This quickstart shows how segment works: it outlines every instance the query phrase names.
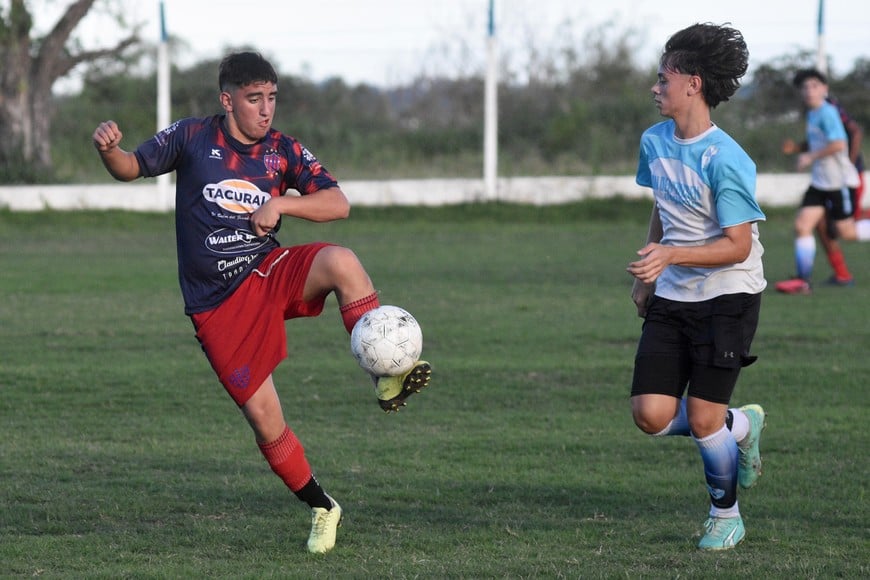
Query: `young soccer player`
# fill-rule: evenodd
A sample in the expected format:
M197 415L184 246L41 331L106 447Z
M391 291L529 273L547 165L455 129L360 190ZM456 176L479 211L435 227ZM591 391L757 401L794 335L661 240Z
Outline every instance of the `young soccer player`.
M697 23L672 35L665 45L652 95L660 114L668 119L646 130L641 137L637 184L653 189L654 205L646 244L637 253L639 257L626 268L635 279L631 296L644 323L636 354L631 395L633 419L641 430L653 436L692 436L700 452L711 505L698 548L709 550L731 549L745 537L745 530L737 500L737 487L752 487L761 472L760 439L766 413L759 404L728 409L740 370L756 360L749 354L759 315L761 294L765 287L757 222L766 219L755 199L756 167L739 145L711 120L711 109L733 96L748 65L748 51L740 31L724 26Z
M333 177L306 148L293 138L272 128L279 79L270 63L257 53L243 52L224 57L219 70L219 98L224 114L180 120L129 152L120 148L122 134L114 120L101 123L93 133L93 142L107 170L116 180L127 181L176 171L176 228L179 279L187 316L191 318L198 339L217 376L254 431L256 442L271 468L294 494L312 508L312 524L307 546L310 552L321 553L333 548L342 513L340 505L323 490L312 473L300 441L286 423L272 376L274 368L287 356L285 319L320 315L329 292L336 295L345 329L349 332L364 313L380 305L372 282L354 253L347 248L320 242L282 248L275 237L284 216L322 223L348 217L349 202ZM389 413L404 405L407 397L428 384L432 368L421 360L405 375L374 380L380 407ZM293 188L300 195L284 195Z
M794 84L799 90L806 109L806 144L802 147L784 144L784 152L798 153L797 170L811 169L811 181L794 222L795 234L794 248L796 277L775 283L775 289L781 293L806 295L812 293L811 281L816 253L816 242L814 231L821 226L823 243L835 273L830 282L848 285L852 283L851 275L846 268L843 255L837 242L829 243L827 239L870 240L870 219L860 219L862 185L859 171L860 129L856 124L851 127L852 140L857 139L857 146L850 151L850 134L844 125L843 111L829 100L827 77L816 69L801 70L795 75Z

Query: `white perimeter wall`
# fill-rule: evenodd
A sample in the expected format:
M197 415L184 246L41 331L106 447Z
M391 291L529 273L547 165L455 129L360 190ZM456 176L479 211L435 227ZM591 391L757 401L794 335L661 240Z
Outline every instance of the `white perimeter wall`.
M560 177L504 178L498 180L498 196L496 200L486 199L482 179L447 179L368 181L341 181L340 185L354 206L423 205L433 206L490 201L538 205L559 204L586 199L619 196L630 198L649 198L649 190L636 186L633 176L600 176L596 177ZM100 185L60 185L0 186L0 207L18 211L98 209L118 209L138 211L169 211L174 209L174 183L162 190L154 179L135 182ZM762 174L757 179L757 197L761 206L797 206L809 182L809 175L800 174Z

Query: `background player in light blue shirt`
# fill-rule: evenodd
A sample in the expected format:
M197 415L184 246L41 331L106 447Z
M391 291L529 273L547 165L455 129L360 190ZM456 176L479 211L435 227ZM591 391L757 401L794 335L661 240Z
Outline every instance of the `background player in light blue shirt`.
M814 69L806 69L795 74L794 84L800 91L803 102L807 110L806 123L806 148L797 157L797 170L811 169L811 180L795 220L795 236L794 249L796 273L795 277L775 283L776 290L788 294L808 294L812 293L811 282L816 252L815 230L828 219L831 225L824 228L827 235L833 238L841 237L848 240L870 240L870 220L864 219L856 222L854 218L859 201L860 176L854 162L849 158L848 135L837 107L828 100L828 84L824 74ZM844 268L837 272L839 263L831 262L835 267L835 284L838 277L847 285L853 281ZM842 253L834 259L842 260Z

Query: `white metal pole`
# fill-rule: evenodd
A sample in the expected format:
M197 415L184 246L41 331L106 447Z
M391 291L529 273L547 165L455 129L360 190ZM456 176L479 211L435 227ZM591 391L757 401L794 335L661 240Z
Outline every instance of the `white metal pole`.
M825 44L824 21L824 0L819 0L818 11L817 45L817 56L816 60L817 68L820 72L827 75L827 60Z
M170 123L171 106L170 91L170 70L169 53L165 20L164 1L159 2L160 41L158 45L157 72L157 132L165 129ZM166 173L157 177L158 198L162 200L165 208L170 209L175 202L170 196L170 174Z
M489 1L489 18L487 44L487 65L485 81L484 126L484 185L486 200L494 200L498 198L497 185L498 145L498 101L497 97L498 75L498 50L494 18L494 0Z

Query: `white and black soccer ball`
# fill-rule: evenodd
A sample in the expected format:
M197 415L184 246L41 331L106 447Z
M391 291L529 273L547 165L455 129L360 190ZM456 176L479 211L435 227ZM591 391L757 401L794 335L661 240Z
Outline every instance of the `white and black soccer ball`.
M351 335L351 351L361 368L375 376L396 376L408 372L419 359L422 351L422 330L415 318L404 309L390 305L383 305L365 313L354 326Z

